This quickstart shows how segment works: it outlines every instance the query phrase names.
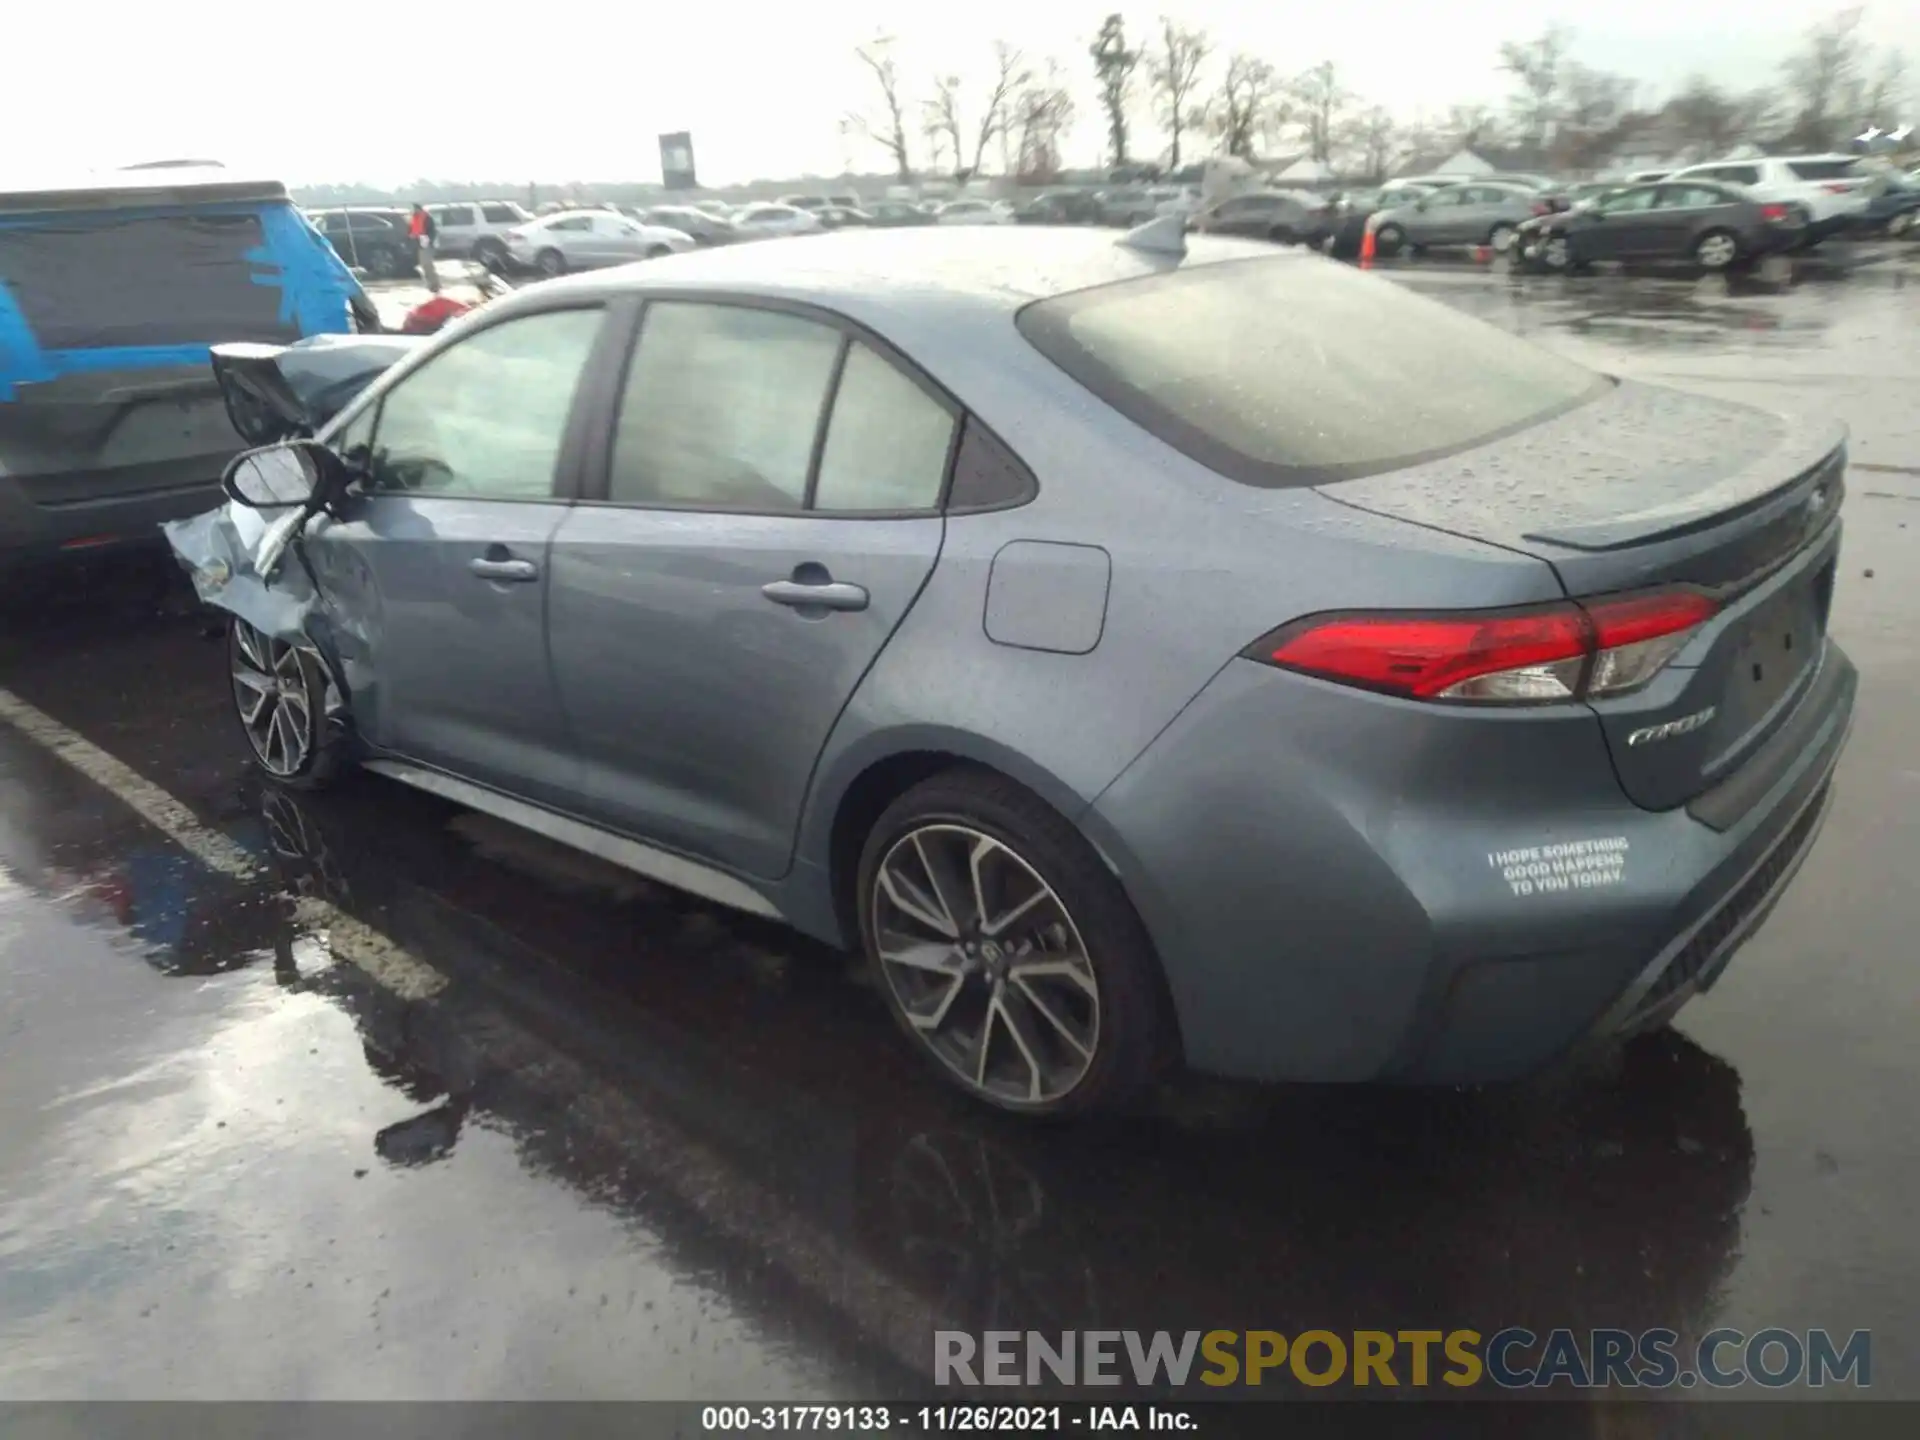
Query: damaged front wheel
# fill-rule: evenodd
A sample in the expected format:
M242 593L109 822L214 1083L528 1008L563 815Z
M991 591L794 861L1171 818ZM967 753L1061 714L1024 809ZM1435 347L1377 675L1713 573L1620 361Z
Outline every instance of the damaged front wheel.
M316 660L297 646L272 638L236 616L229 630L229 663L236 713L257 765L278 781L299 788L316 788L329 782L344 764L344 737L328 719L326 675Z

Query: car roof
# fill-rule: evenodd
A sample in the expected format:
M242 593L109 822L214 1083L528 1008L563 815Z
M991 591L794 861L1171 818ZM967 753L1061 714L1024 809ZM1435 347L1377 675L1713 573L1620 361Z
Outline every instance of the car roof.
M0 189L0 213L22 213L160 206L167 207L257 202L288 202L290 198L284 183L275 180L239 178L220 168L173 167L59 178L47 184Z
M1264 259L1279 263L1318 263L1316 258L1259 242L1197 235L1187 237L1184 258L1132 247L1107 231L1019 227L969 231L931 228L847 230L797 237L776 247L720 247L547 282L495 303L500 307L536 304L542 294L700 292L820 305L887 333L904 319L908 329L935 328L940 317L1005 317L1034 301L1103 285L1228 261Z

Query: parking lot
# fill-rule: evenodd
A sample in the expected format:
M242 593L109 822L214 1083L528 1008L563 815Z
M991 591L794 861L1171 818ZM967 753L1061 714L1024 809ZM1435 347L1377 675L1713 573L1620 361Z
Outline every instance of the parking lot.
M1183 1079L1127 1123L1066 1129L998 1121L947 1095L921 1070L851 961L376 777L318 797L266 788L246 764L219 651L161 566L105 568L9 601L0 653L0 925L0 1393L10 1398L830 1398L914 1395L929 1385L933 1329L1572 1327L1872 1330L1874 1395L1920 1400L1916 1133L1920 815L1920 266L1913 246L1831 247L1791 283L1603 274L1566 279L1434 261L1382 266L1396 281L1604 369L1754 404L1835 415L1852 427L1847 534L1832 627L1862 672L1859 714L1826 833L1783 903L1710 994L1594 1072L1493 1091L1254 1089ZM385 289L381 306L403 312L414 292Z

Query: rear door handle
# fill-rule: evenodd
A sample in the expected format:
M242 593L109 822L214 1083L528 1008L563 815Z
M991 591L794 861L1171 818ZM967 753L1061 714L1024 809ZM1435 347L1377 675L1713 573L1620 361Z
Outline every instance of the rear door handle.
M807 583L787 580L768 583L761 588L763 596L774 603L796 608L816 608L840 611L858 611L866 609L870 599L868 590L858 585L842 582Z
M535 562L522 559L498 559L477 557L469 561L470 572L477 577L496 582L531 582L538 579L539 571Z

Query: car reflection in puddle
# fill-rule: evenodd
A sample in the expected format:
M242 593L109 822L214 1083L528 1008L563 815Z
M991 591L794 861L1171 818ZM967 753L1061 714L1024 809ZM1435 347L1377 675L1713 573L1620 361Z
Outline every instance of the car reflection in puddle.
M1082 1127L1028 1126L973 1111L892 1044L884 1009L839 955L798 946L783 932L670 894L518 832L497 832L443 803L369 779L322 798L264 789L257 840L282 893L236 911L229 884L212 885L228 924L188 927L160 970L205 975L255 955L285 990L324 998L351 1017L369 1068L417 1109L367 1136L367 1164L416 1170L455 1155L475 1126L510 1137L524 1169L695 1249L703 1271L747 1306L770 1307L784 1331L838 1342L924 1378L932 1367L932 1330L1303 1328L1671 1327L1687 1338L1709 1329L1734 1255L1754 1157L1734 1070L1673 1031L1636 1041L1603 1076L1482 1093L1173 1085L1149 1116ZM397 955L438 979L433 985L382 983Z

